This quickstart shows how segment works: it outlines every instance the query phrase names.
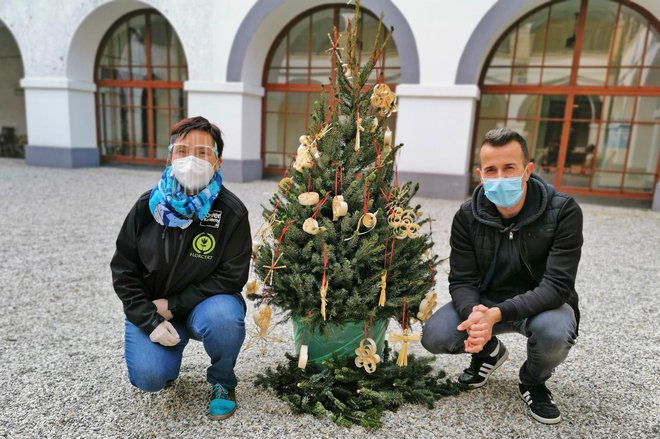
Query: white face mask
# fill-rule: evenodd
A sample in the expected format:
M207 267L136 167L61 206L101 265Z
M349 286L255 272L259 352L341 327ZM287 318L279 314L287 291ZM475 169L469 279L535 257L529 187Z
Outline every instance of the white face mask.
M214 166L206 160L191 155L182 158L176 159L172 161L172 173L179 183L186 189L192 191L198 191L208 185L215 172Z

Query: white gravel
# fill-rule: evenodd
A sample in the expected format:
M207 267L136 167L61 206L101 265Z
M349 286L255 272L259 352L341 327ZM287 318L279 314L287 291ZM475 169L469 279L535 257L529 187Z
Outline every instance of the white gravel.
M187 349L177 385L152 395L135 390L128 382L123 356L123 312L112 287L109 265L120 224L137 197L155 183L160 171L112 167L68 170L26 166L22 160L0 159L0 437L22 438L65 437L159 438L254 437L372 437L374 433L357 426L349 430L337 426L329 420L295 415L271 392L256 388L252 383L255 374L283 360L284 351L293 349L289 323L274 327L273 335L288 340L283 344L268 344L263 354L257 346L242 353L237 364L239 409L234 417L221 423L207 419L208 386L204 378L208 360L200 343L192 342ZM525 338L512 334L503 337L512 355L484 388L439 401L433 411L413 404L385 414L383 429L375 433L379 437L625 437L660 437L659 346L660 264L660 214L645 210L583 204L585 219L585 245L577 281L583 315L579 342L549 383L564 418L558 426L543 426L526 415L524 404L517 395L517 371L525 356ZM459 202L419 199L433 217L436 252L447 256L450 222ZM227 185L247 204L254 232L260 223L260 204L266 202L276 182L264 181ZM435 365L454 376L470 362L468 356L438 356ZM446 273L439 278L440 302L448 301ZM411 351L420 355L425 351L417 344ZM255 327L248 315L248 327Z

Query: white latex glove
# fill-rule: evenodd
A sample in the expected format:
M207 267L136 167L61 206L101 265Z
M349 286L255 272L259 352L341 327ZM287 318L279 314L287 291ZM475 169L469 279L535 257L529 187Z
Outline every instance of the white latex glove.
M173 318L173 314L168 309L168 300L166 299L159 299L152 301L157 308L157 312L164 318L167 320L171 320Z
M172 324L167 321L163 321L152 331L149 337L152 342L160 344L164 346L175 346L180 342L180 338L176 330Z

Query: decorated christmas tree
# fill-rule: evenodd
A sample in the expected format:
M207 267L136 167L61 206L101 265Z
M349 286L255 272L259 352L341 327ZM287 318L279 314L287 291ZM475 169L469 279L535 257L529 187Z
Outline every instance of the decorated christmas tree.
M436 303L434 288L436 267L439 258L433 254L429 220L412 200L419 186L398 182L396 159L402 144L393 144L390 118L397 109L397 97L385 82L379 61L392 33L380 25L371 55L363 66L357 62L359 4L357 0L355 16L342 36L336 30L329 35L330 91L322 94L311 116L309 132L301 135L296 157L263 212L264 223L257 233L253 250L253 268L258 279L251 279L246 287L248 297L256 301L255 320L261 337L266 339L273 305L283 310L293 321L298 361L299 372L284 368L263 377L261 383L279 389L286 378L295 379L298 388L305 373L326 390L340 385L341 379L328 382L329 370L341 370L348 364L354 366L349 375L365 384L368 374L376 387L392 381L397 369L408 364L407 344L420 340L420 332L413 332L411 322L428 320ZM390 335L390 342L401 343L396 365L382 361L385 331L390 317L401 324L400 331ZM342 390L348 398L361 387L365 393L376 392L370 401L387 400L382 388L367 391L365 385L350 387L344 380ZM430 367L409 386L428 386ZM307 412L318 414L323 410L307 398ZM338 418L345 419L345 411L327 408ZM423 403L432 404L433 395L431 391ZM375 70L376 84L367 83ZM399 404L408 399L400 395ZM297 399L292 392L286 398Z

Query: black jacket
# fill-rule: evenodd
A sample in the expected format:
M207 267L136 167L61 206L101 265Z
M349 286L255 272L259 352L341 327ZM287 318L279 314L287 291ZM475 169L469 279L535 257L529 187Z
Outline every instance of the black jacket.
M149 209L149 192L144 193L137 201L126 218L116 241L116 251L111 262L114 289L122 302L127 319L149 333L164 319L157 313L152 300L163 298L168 299L168 307L176 319L184 319L196 305L208 297L219 294L235 294L245 305L241 292L248 278L251 253L251 236L247 209L235 195L223 186L205 220L201 223L196 219L185 229L164 227L156 222Z
M525 204L513 224L505 227L495 205L487 199L481 185L476 188L471 199L464 203L454 217L450 241L451 248L450 261L449 288L454 306L461 318L466 319L471 312L472 307L480 303L482 297L496 297L504 321L518 320L555 308L567 303L572 307L579 323L578 299L574 284L582 247L582 211L573 198L559 192L533 173L528 182ZM520 267L520 274L511 274L504 280L496 268L503 264L514 264ZM509 284L510 288L507 294L501 294ZM529 285L525 289L525 279L529 279ZM501 246L507 246L505 251L499 251ZM493 285L497 285L497 291L493 292Z

